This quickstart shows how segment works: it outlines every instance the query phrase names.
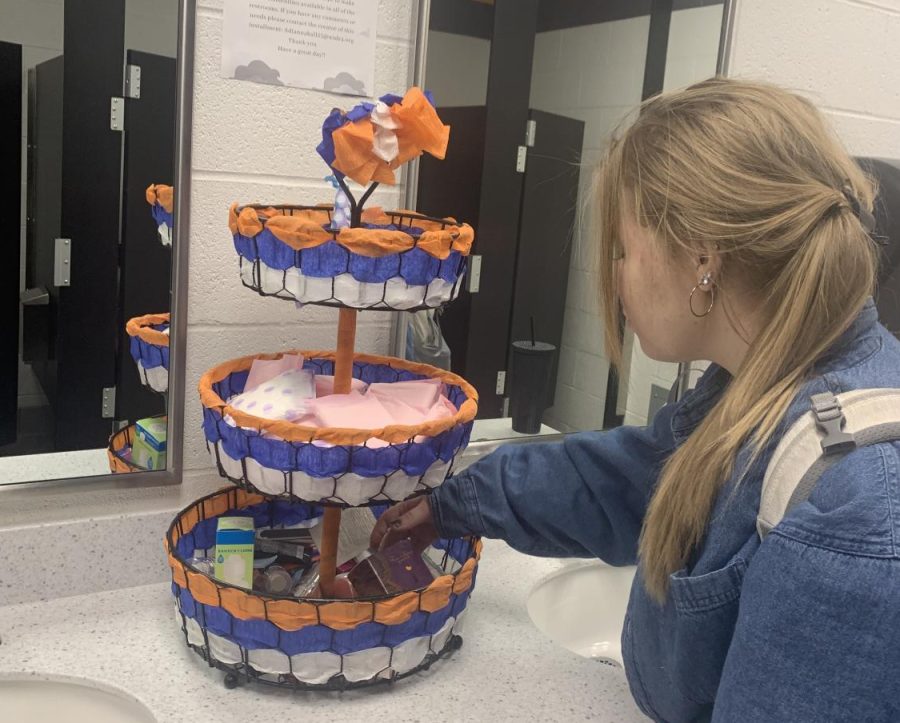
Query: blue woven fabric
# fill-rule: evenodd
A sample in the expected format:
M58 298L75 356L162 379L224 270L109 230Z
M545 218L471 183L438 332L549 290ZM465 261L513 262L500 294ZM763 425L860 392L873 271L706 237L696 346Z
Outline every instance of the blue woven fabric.
M152 215L158 226L164 224L170 229L173 227L173 214L165 210L159 203L155 203L152 207L151 211Z
M140 362L145 369L151 369L161 366L168 370L169 366L169 347L151 344L143 340L136 336L130 337L130 353L135 362ZM164 331L169 328L168 324L153 325L152 328L158 331Z
M296 631L286 631L265 620L242 620L233 616L222 608L198 603L187 590L173 584L173 593L178 600L180 610L187 617L196 620L201 627L247 649L277 649L289 656L305 653L330 652L342 655L382 646L394 647L408 640L435 634L444 626L450 617L457 617L465 608L474 585L474 579L472 587L460 594L451 594L447 606L430 613L417 611L404 623L393 626L375 622L363 623L350 630L335 630L323 625L308 626Z
M456 284L466 267L465 257L457 251L452 251L446 260L441 260L415 247L403 252L375 258L353 253L333 240L316 247L297 251L278 239L269 229L265 228L253 238L238 234L234 235L235 249L240 256L252 262L258 259L271 268L282 270L297 268L307 277L328 278L349 272L356 281L371 283L383 283L392 278L401 277L410 285L427 285L439 277L450 284ZM421 233L421 229L404 227L416 239ZM373 228L387 228L396 230L397 226L369 226Z
M423 475L438 460L448 463L468 444L473 423L459 424L444 432L419 442L408 442L375 448L347 445L325 447L303 442L291 442L265 437L255 431L232 426L226 423L218 410L203 408L203 427L207 441L213 445L221 441L224 452L237 461L249 456L266 467L287 472L299 471L314 477L335 477L350 471L364 477L381 477L400 470L411 476ZM367 383L408 381L427 377L381 364L366 364L354 363L353 376ZM224 400L243 391L248 371L233 373L212 386L215 392ZM303 366L318 374L332 375L334 371L334 362L325 360L309 359ZM466 394L458 387L448 384L447 397L458 409L466 399Z

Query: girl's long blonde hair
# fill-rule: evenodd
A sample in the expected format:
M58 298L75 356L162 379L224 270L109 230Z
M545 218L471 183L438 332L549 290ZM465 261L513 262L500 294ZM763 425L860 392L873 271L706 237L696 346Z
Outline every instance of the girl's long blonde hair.
M646 100L636 121L611 143L599 168L596 181L601 241L601 277L607 348L613 361L620 364L622 343L615 266L622 215L630 211L671 255L688 254L695 259L717 249L723 263L717 281L722 299L736 283L751 293L763 323L743 362L718 403L665 464L648 509L639 543L646 588L657 601L665 600L670 575L685 566L702 541L720 489L733 472L738 451L748 442L756 453L767 442L812 366L849 326L873 291L876 271L875 249L842 190L846 187L868 211L872 209L874 185L846 153L812 103L797 95L763 83L716 78Z

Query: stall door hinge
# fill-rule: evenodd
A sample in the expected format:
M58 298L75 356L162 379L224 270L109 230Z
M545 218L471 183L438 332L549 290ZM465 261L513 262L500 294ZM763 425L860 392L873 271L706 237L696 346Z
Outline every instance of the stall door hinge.
M57 238L54 242L54 286L59 287L67 287L71 285L71 252L72 244L71 239L65 238Z
M506 383L506 379L507 373L505 370L497 371L497 375L495 393L499 396L505 395Z
M535 120L531 119L526 122L526 147L532 147L535 145L536 129L537 124Z
M107 387L102 389L102 402L101 417L105 419L112 419L115 417L114 410L115 412L116 387Z
M125 113L124 98L120 97L112 97L110 105L110 126L111 130L120 132L124 131L124 119Z
M469 293L478 293L480 289L480 281L482 266L482 255L470 255L468 262L468 267L466 279L466 288Z
M517 148L516 167L516 171L519 173L524 173L526 167L527 147L523 145L519 145Z
M141 95L141 67L137 65L127 64L125 76L125 94L128 99L140 99Z

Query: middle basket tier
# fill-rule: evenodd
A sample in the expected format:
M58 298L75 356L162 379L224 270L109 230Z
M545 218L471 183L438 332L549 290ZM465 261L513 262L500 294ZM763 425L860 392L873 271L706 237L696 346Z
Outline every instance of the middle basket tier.
M414 425L399 424L377 428L342 428L305 426L285 420L266 419L230 405L228 401L243 391L255 359L280 359L286 354L301 354L304 359L303 367L318 375L333 376L336 353L329 351L299 351L249 356L223 363L206 372L199 381L206 439L220 474L246 490L314 503L353 506L398 501L439 486L451 472L455 458L467 446L477 411L477 392L468 382L451 372L390 357L354 354L353 377L364 385L380 385L429 379L441 382L443 394L453 407L456 413Z

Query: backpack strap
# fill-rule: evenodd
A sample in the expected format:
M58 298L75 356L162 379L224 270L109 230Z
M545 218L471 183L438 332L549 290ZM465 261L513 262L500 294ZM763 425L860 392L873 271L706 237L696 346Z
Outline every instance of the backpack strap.
M822 474L849 453L858 448L900 439L900 389L863 389L836 395L829 392L811 396L811 410L796 421L782 438L768 465L764 479L757 522L758 534L762 540L793 507L807 499Z

